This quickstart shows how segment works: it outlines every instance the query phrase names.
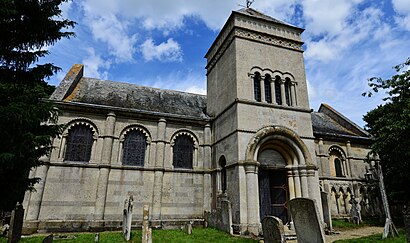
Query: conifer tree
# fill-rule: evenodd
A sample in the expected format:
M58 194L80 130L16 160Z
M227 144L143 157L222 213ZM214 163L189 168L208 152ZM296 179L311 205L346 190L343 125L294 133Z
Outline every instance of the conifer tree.
M61 18L60 4L68 0L1 0L0 5L0 141L0 211L10 211L16 203L22 201L25 191L33 189L34 184L38 182L39 178L29 178L29 172L41 164L40 157L45 155L50 151L52 138L59 135L62 126L56 125L58 113L46 99L54 89L47 84L46 80L60 69L51 63L37 64L39 59L49 53L46 48L62 38L70 38L75 34L66 30L75 26L75 22Z

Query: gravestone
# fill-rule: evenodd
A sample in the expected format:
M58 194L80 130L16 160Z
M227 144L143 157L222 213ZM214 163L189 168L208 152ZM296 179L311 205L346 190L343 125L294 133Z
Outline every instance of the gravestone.
M334 231L333 230L331 217L331 213L329 200L328 193L323 191L321 193L322 207L324 222L325 222L327 226L327 230L330 232Z
M290 210L294 223L296 233L298 241L298 243L324 243L325 241L324 232L321 226L318 210L315 201L311 199L305 198L295 198L289 201L289 206Z
M126 241L129 241L131 237L131 231L132 217L133 201L133 197L134 196L130 195L129 199L124 201L123 219L123 223L122 230L123 236Z
M354 199L356 198L352 198L349 202L351 204L352 204L350 211L350 218L352 222L358 225L360 224L362 220L361 217L361 207L357 200Z
M264 243L282 243L286 242L285 236L284 233L284 227L281 219L278 218L273 216L266 216L262 221L262 227L263 233Z
M232 223L232 214L231 203L230 201L226 199L222 199L221 202L221 219L220 223L219 228L220 229L224 231L228 232L232 235L233 234Z
M123 214L122 232L124 239L126 234L127 228L127 219L128 203L128 199L125 199L124 203Z
M188 222L190 223L185 224L184 228L184 232L189 235L193 234L192 233L192 222Z
M144 205L143 210L143 217L142 234L142 243L152 243L152 230L149 226L149 205Z
M53 234L51 234L49 235L42 240L42 243L52 243L53 242L53 238L54 238Z
M21 233L23 225L24 211L23 206L18 202L14 210L12 211L10 223L10 227L8 233L8 243L12 243L19 242L21 238Z

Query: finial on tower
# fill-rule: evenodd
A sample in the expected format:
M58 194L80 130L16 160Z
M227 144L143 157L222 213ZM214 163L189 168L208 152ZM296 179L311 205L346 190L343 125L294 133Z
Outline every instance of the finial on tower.
M249 8L251 8L249 7L253 4L254 0L246 0L246 7Z

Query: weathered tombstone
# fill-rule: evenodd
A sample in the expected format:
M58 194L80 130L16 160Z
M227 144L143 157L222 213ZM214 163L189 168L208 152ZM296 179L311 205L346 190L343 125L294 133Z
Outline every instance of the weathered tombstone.
M53 238L54 238L53 234L51 234L49 235L42 240L42 243L52 243L53 242Z
M284 227L282 222L279 218L272 216L266 216L262 221L262 226L264 242L267 243L282 243L286 242L285 236L284 233Z
M324 221L325 222L327 226L327 230L330 232L334 231L333 230L331 217L331 213L328 194L329 193L322 191L321 194L322 205Z
M128 200L127 198L124 203L123 216L123 221L122 230L123 236L126 241L129 241L131 237L131 230L132 218L133 200L133 196L131 195Z
M8 243L12 243L20 241L21 237L21 233L23 224L24 210L22 205L18 202L15 208L12 212L11 218L9 231L8 234Z
M133 197L132 194L129 198L128 204L127 215L127 230L125 240L128 241L129 241L131 237L131 233L132 217L133 201Z
M128 199L125 199L124 203L123 216L122 233L124 238L125 238L127 229L127 219L128 203Z
M350 211L350 217L351 221L358 225L360 224L362 220L361 217L361 207L357 200L354 199L356 198L352 198L349 202L351 204L352 204Z
M184 229L185 233L189 235L193 234L192 233L192 222L188 222L190 223L185 224Z
M295 198L289 201L289 206L291 214L293 219L298 241L300 243L324 243L325 241L324 232L321 226L318 210L315 201L311 199L305 198Z
M231 203L230 201L226 199L222 199L221 202L221 219L220 226L219 228L224 231L228 232L231 234L233 234L232 221L232 214Z
M152 241L152 232L150 227L149 226L149 205L144 205L143 212L143 218L142 235L142 243L151 243Z

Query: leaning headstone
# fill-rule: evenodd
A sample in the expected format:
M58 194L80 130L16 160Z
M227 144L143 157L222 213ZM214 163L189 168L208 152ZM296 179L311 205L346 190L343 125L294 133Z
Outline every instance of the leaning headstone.
M286 242L285 237L284 231L284 227L282 222L279 218L272 216L266 216L262 221L262 227L263 233L264 243L282 243Z
M12 212L10 224L10 227L8 233L8 243L12 243L19 242L21 238L21 233L23 225L24 210L22 205L18 202L15 208Z
M52 243L53 242L53 238L54 238L53 234L51 234L49 235L42 240L42 243Z
M144 205L143 212L143 218L142 235L142 243L151 243L152 241L152 231L150 227L149 226L149 205Z
M311 199L305 198L295 198L289 201L290 211L293 219L297 237L299 243L324 243L325 241L324 232L322 228L320 223L318 210L315 201Z

